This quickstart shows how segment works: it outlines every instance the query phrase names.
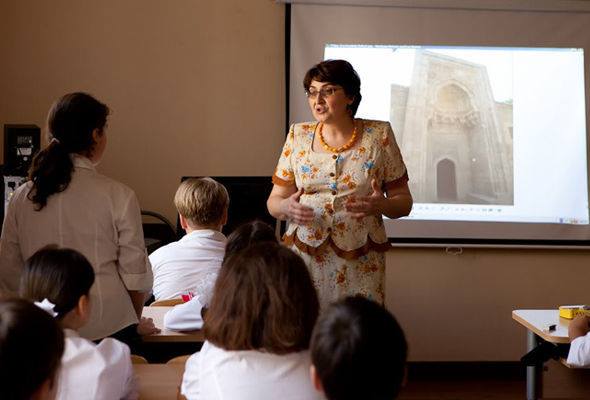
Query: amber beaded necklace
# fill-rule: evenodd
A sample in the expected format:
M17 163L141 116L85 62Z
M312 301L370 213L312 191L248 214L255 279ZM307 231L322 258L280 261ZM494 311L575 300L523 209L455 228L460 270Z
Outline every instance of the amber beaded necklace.
M328 145L325 140L322 133L323 127L323 123L320 123L319 130L319 136L320 142L324 149L329 152L335 153L339 153L347 150L351 148L354 144L356 140L357 136L357 127L355 122L354 127L352 135L348 142L341 146L336 148Z

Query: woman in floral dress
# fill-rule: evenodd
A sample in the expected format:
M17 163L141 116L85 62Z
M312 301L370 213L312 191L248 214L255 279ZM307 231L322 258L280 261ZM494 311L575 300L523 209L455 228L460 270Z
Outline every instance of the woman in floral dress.
M304 79L304 87L315 122L293 124L290 129L273 178L274 186L267 203L269 212L277 218L290 221L283 242L302 256L309 268L323 306L343 296L360 294L383 304L384 298L384 282L385 252L390 248L383 225L382 216L397 218L408 215L412 206L412 199L408 186L407 172L389 122L354 119L361 100L359 77L350 64L342 60L330 60L319 63L309 70Z

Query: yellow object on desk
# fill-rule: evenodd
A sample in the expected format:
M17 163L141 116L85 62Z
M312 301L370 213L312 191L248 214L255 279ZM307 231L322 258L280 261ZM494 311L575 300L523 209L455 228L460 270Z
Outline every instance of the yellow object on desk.
M559 316L563 318L572 319L579 315L585 315L590 317L590 306L586 305L568 305L564 306L559 306Z

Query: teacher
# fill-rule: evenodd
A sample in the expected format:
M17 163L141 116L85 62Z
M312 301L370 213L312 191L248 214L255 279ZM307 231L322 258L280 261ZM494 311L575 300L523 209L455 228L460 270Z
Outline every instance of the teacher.
M311 111L316 122L292 124L272 179L274 185L267 202L268 211L276 218L289 221L289 226L283 238L285 244L302 256L310 271L323 307L343 296L360 294L380 303L384 302L384 284L385 252L390 248L381 215L396 219L409 214L413 202L408 186L408 175L389 122L359 119L354 117L361 101L360 78L350 63L343 60L328 60L315 65L306 73L303 84Z

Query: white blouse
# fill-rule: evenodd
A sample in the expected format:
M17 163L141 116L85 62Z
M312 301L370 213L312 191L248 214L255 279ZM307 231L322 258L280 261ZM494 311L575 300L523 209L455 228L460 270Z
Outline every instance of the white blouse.
M181 393L189 400L199 399L214 400L314 400L323 398L312 386L309 373L310 363L310 356L309 351L280 355L251 350L247 351L226 351L206 341L200 352L193 355L187 361L181 387Z
M209 302L214 284L225 254L226 237L221 232L208 229L201 229L187 234L178 241L171 243L156 250L149 257L152 267L154 277L153 292L156 300L177 298L188 292L192 292L200 297L204 305Z
M29 182L17 188L7 208L0 243L0 292L17 293L24 261L41 248L49 244L53 244L77 250L89 259L97 277L90 293L92 308L89 323L79 331L82 336L93 340L110 335L131 324L139 322L127 291L150 291L152 284L152 273L144 243L139 204L134 192L126 186L98 173L88 158L73 155L74 169L69 187L64 191L50 196L46 206L40 211L36 211L32 202L27 197L33 183Z
M567 359L567 363L573 366L580 367L590 367L590 333L588 333L584 336L578 337L571 342L570 348Z
M104 339L97 345L90 341L81 337L73 330L65 329L65 349L63 353L56 399L61 400L78 400L82 399L105 400L138 399L137 383L134 376L130 356L130 351L128 346L116 340L109 338Z
M175 306L164 315L164 328L177 331L188 331L201 329L204 322L201 314L203 307L197 296L188 301L188 302Z

